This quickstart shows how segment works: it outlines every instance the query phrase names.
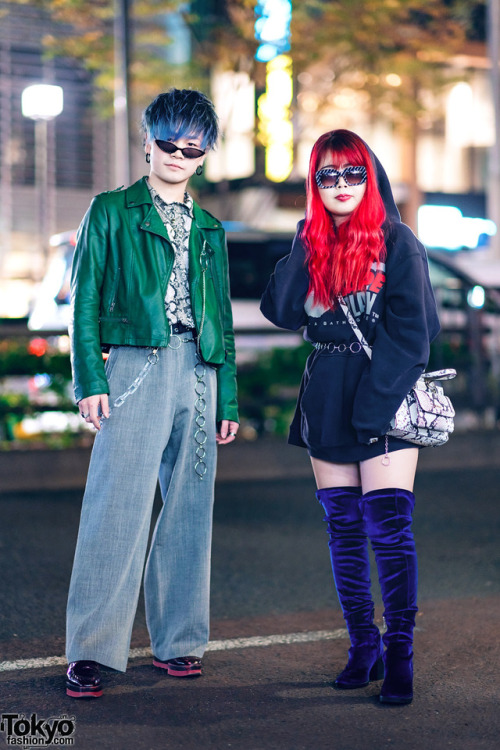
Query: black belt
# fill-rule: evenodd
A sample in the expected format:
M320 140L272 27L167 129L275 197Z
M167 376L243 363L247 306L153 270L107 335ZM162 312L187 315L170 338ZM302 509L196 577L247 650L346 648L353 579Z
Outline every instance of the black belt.
M171 334L178 335L191 332L194 336L197 330L193 327L190 327L178 322L171 325Z

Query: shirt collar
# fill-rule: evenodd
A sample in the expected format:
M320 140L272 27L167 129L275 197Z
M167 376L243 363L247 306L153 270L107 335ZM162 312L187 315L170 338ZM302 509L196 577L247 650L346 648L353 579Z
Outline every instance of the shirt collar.
M193 200L186 190L184 194L184 200L182 203L177 201L166 202L159 194L151 184L147 181L148 189L154 202L159 204L163 208L167 210L172 207L172 208L177 206L185 210L192 219L193 217Z

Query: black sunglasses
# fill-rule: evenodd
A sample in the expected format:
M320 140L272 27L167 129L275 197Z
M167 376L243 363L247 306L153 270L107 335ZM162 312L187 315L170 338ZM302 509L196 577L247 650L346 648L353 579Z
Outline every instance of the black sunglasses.
M195 159L200 157L204 155L206 151L193 147L189 147L181 148L171 141L169 141L154 139L159 149L168 154L172 154L176 152L176 151L180 151L185 158L191 159Z
M336 187L341 176L348 186L358 186L367 181L367 171L365 166L359 166L349 166L342 170L338 170L332 167L326 167L316 172L315 177L317 185L321 189Z

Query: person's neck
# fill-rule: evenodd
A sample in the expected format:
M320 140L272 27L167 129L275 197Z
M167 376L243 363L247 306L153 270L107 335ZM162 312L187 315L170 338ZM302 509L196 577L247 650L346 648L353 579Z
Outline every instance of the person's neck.
M175 202L184 203L184 197L187 185L187 181L176 184L168 183L160 179L152 172L148 177L149 184L155 189L158 194L166 203Z
M346 222L349 218L349 216L344 216L340 217L333 217L333 221L335 228L337 228Z

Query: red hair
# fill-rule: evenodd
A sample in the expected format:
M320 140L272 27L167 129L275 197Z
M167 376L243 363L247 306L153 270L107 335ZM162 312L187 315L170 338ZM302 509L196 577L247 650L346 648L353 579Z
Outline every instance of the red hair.
M337 294L345 295L364 288L368 283L372 264L384 259L386 250L382 226L386 217L386 212L378 187L377 178L370 154L364 142L354 132L339 129L323 134L316 142L312 150L306 184L307 199L305 223L302 232L302 237L305 242L310 280L309 293L313 293L315 302L328 309L335 307ZM339 167L344 164L355 166L365 166L367 171L366 189L360 204L345 222L336 227L330 214L325 207L321 199L315 177L316 171L326 153L331 155L333 165Z

